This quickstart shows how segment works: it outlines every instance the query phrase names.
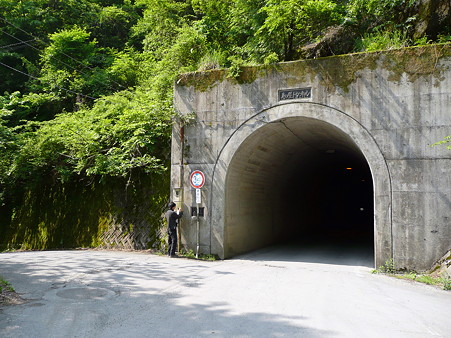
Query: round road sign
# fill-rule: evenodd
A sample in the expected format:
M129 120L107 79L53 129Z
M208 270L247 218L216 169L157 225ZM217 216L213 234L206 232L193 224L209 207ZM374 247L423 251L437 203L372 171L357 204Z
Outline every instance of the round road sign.
M190 176L190 183L192 187L196 189L200 189L204 185L205 181L205 176L200 170L196 170L192 172Z

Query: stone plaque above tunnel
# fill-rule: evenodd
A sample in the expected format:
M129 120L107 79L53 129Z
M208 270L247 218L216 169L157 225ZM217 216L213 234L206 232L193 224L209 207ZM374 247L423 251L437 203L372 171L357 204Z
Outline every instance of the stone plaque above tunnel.
M227 70L215 70L181 75L176 81L174 103L176 111L190 118L177 120L173 127L171 162L171 189L188 215L197 198L189 182L189 173L197 169L205 173L206 179L202 194L205 217L199 219L199 235L196 221L187 217L181 221L181 244L188 249L195 249L199 238L200 252L226 258L272 244L284 230L285 223L296 219L303 228L296 235L310 241L308 245L321 247L322 232L306 235L320 226L330 239L339 238L351 241L362 232L374 253L376 267L392 258L397 268L412 270L427 270L451 248L451 160L450 151L442 146L429 146L451 134L451 43L373 53L363 53L253 67L244 67L238 78L227 77ZM294 218L281 217L287 209L300 214ZM370 222L371 228L360 228L348 220L355 222ZM344 193L329 202L328 186L336 194ZM336 226L330 228L327 216L333 216ZM295 197L299 205L287 208ZM351 171L340 172L343 168L352 167ZM173 191L181 192L178 198Z
M295 89L279 89L278 92L278 100L281 101L291 100L302 99L307 99L311 98L312 95L311 88L297 88Z

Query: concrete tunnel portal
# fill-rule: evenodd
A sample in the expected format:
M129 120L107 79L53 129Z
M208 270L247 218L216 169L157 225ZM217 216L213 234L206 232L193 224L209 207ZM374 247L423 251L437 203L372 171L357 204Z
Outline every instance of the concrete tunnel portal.
M344 247L363 247L373 255L374 249L374 236L373 183L371 172L365 157L350 136L338 128L324 121L307 117L290 117L268 123L253 132L240 146L234 155L227 171L225 190L225 214L224 243L226 250L230 256L274 244L287 243L303 246L318 246L331 245Z
M225 69L179 75L174 87L174 106L181 118L174 121L171 151L171 197L188 212L197 206L202 208L204 217L186 217L180 230L182 247L226 259L269 246L259 253L266 255L278 251L270 245L295 240L303 245L283 247L284 259L302 260L308 254L334 252L333 244L342 244L345 249L332 260L323 259L323 263L345 261L346 265L357 257L358 263L379 267L392 259L397 269L427 271L448 252L451 246L450 207L450 158L446 147L429 147L446 136L451 124L449 109L451 102L451 47L438 49L433 45L375 53L354 54L282 63L272 66L243 67L239 78L229 78ZM190 188L190 175L195 169L205 173L205 184L200 191ZM364 263L358 251L345 246L366 246L373 259L367 254ZM412 71L411 64L419 65L421 72ZM430 61L425 55L437 55Z

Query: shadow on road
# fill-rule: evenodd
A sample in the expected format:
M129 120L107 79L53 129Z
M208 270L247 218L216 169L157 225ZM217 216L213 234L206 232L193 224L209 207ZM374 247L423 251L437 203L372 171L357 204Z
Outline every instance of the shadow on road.
M225 298L202 299L201 295L211 287L214 278L224 278L233 273L223 270L220 262L200 262L183 259L151 258L138 254L65 251L61 252L45 252L0 254L0 275L7 277L29 302L25 304L1 309L0 337L24 337L31 331L37 337L56 337L64 333L65 337L86 336L112 337L117 336L188 337L213 335L226 336L266 337L275 336L295 336L322 337L333 336L335 332L301 326L309 321L306 317L239 311ZM87 288L86 297L80 297L82 288ZM71 289L72 293L65 292L66 297L59 297L63 291ZM187 293L194 294L194 298L185 299ZM79 296L73 299L67 296L75 293ZM102 289L113 292L93 292ZM197 299L195 295L199 295L199 301L192 301ZM90 293L96 297L89 299Z

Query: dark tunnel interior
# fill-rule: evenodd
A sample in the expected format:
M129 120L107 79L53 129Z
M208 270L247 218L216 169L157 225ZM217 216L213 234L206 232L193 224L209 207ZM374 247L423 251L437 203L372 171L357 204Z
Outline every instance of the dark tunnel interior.
M287 241L304 243L312 245L316 243L332 243L338 245L351 245L372 246L374 238L373 222L373 191L371 173L365 160L356 154L342 153L333 152L319 158L313 158L308 161L308 165L299 167L291 177L287 177L287 183L281 192L281 196L286 196L287 204L292 212L288 212L285 221L290 237L285 239L281 237L281 241Z
M373 253L374 247L373 183L370 169L364 156L350 137L338 128L320 120L298 117L270 123L259 129L246 139L237 151L229 167L226 183L225 222L225 248L228 257L271 245L283 243L292 246L321 246L325 245L363 247Z

